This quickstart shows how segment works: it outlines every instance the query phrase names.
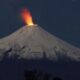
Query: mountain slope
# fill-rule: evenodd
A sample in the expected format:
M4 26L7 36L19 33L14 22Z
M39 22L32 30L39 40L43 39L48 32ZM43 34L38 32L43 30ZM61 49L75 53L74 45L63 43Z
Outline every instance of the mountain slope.
M28 58L26 59L35 58L43 58L44 54L43 56L44 51L46 54L46 58L53 60L58 60L58 58L64 58L64 56L71 59L71 60L75 60L80 61L80 49L77 48L71 45L56 37L47 32L37 25L33 25L35 26L25 26L12 34L11 35L6 37L2 39L0 39L0 56L2 57L4 54L5 53L7 52L9 56L11 56L15 54L19 55L19 58Z

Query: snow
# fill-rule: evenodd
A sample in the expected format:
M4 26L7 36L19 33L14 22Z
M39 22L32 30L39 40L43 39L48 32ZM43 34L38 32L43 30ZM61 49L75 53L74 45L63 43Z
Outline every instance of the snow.
M33 26L25 26L20 29L9 36L8 36L4 38L0 39L0 56L4 55L4 53L10 49L11 47L12 51L8 53L10 57L11 56L15 54L19 55L19 58L28 58L26 59L34 58L32 59L39 58L43 58L43 52L47 53L46 54L46 57L49 59L54 60L58 60L59 57L58 56L64 57L64 56L68 57L72 60L80 61L80 49L75 47L72 45L71 45L64 41L58 38L44 30L39 26L37 24Z

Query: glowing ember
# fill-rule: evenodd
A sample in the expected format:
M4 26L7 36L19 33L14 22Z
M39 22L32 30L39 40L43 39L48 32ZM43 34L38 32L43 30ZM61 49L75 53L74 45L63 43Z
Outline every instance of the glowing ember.
M22 19L26 24L30 26L30 25L34 25L31 14L29 11L30 10L24 9L22 9L21 14Z

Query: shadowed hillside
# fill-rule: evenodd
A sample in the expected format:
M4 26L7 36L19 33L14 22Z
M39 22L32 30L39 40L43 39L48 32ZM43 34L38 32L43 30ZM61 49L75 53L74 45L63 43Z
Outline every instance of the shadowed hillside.
M0 80L79 80L80 78L80 64L79 62L69 61L65 61L65 58L64 60L60 60L56 61L48 60L45 55L45 52L44 54L44 58L42 59L29 59L31 60L27 59L20 59L19 60L18 55L15 55L11 57L9 57L7 53L5 56L4 54L3 59L0 63Z

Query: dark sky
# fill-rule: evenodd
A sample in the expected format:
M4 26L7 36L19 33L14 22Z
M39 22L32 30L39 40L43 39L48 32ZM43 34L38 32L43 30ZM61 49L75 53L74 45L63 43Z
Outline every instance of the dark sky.
M29 9L31 12L33 16L35 23L36 23L49 32L66 41L78 47L80 47L80 0L71 0L73 1L69 0L0 0L0 38L4 37L12 33L17 30L25 24L21 21L20 16L20 10L25 7Z

